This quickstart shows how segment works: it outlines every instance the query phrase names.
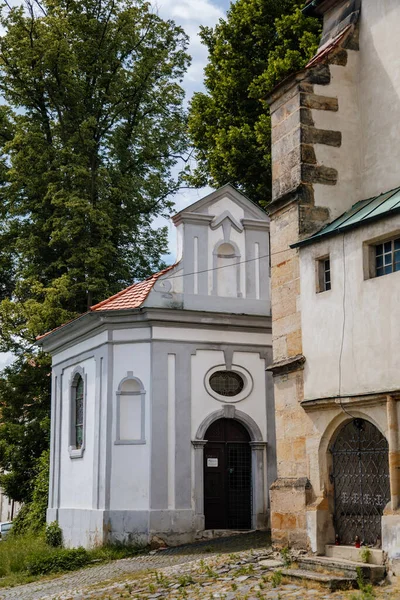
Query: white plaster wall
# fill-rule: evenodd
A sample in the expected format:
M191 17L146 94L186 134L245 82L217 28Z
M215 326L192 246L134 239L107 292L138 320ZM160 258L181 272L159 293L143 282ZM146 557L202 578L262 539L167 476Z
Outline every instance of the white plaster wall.
M316 205L330 208L332 220L350 208L355 202L380 194L400 185L400 177L398 166L400 159L400 54L398 46L398 31L400 23L400 3L396 0L363 0L360 24L360 51L348 51L348 63L346 67L331 64L332 81L328 86L315 86L315 94L339 98L339 112L312 110L315 127L342 132L342 146L338 148L322 145L315 145L316 157L319 164L334 168L339 172L336 186L314 185Z
M177 246L176 253L176 261L174 262L178 262L181 260L183 252L183 243L184 229L184 225L182 222L180 225L176 226L176 242Z
M196 354L192 356L191 365L191 378L192 412L191 417L192 439L195 439L198 428L210 413L220 410L226 404L235 404L236 408L250 416L258 425L266 440L266 418L265 361L260 358L258 353L246 352L234 352L233 357L233 370L235 365L244 368L251 374L254 386L249 396L244 400L234 403L234 399L227 399L226 403L217 400L207 393L204 383L206 374L212 368L221 364L221 370L225 369L224 352L216 350L198 350Z
M218 216L224 212L229 211L235 219L239 222L244 218L244 212L243 208L233 201L228 197L223 197L218 200L208 207L208 214Z
M88 339L75 344L71 347L64 350L60 352L55 352L52 356L52 362L53 366L80 354L86 352L99 346L107 342L108 336L107 330L101 333L88 338Z
M71 378L76 366L67 368L63 371L62 384L62 413L60 471L60 508L92 508L93 474L94 450L95 397L96 371L95 360L91 358L78 364L84 370L86 377L86 409L84 442L85 448L82 458L71 459L69 454L70 434L70 394Z
M400 355L398 351L400 312L400 272L365 280L363 265L363 242L400 231L400 214L391 218L352 231L346 234L334 237L300 250L301 301L303 351L306 358L305 369L305 399L333 396L362 394L400 389ZM328 254L331 260L332 290L316 294L315 260ZM341 366L341 385L339 379L339 363L343 333L343 344ZM343 251L345 256L345 287L344 282ZM344 313L345 317L344 335L343 330Z
M400 23L400 3L396 0L363 0L360 33L360 92L361 125L363 156L361 177L363 198L367 198L400 185L399 163L400 159L400 56L398 34Z
M139 341L150 340L151 336L151 331L150 327L134 327L129 329L114 329L112 332L112 340L125 342L130 341Z
M263 347L272 345L272 334L226 331L222 332L215 329L200 329L196 330L189 328L180 328L157 326L153 326L153 340L164 340L177 341L221 343L221 339L225 343L256 345Z
M213 289L214 272L211 270L214 268L213 259L213 253L217 245L224 241L223 229L222 225L216 229L209 229L208 238L209 243L208 252L208 269L210 269L208 276L208 292L211 296ZM211 212L218 217L227 209L239 223L244 217L244 210L229 199L224 199L224 202L220 201L215 204L222 205L217 209L214 204L211 208ZM228 243L233 242L238 248L240 255L240 262L245 261L245 231L239 232L231 226ZM237 287L236 278L236 271L228 268L226 269L220 269L218 275L221 279L228 278L232 280L226 283L235 289ZM240 291L245 298L245 263L240 266Z
M114 365L112 390L113 414L111 488L110 506L111 510L135 510L148 509L149 505L150 448L150 402L151 386L150 343L138 343L134 344L115 344L113 359ZM117 434L117 423L116 414L117 398L116 393L121 380L127 376L128 371L132 371L134 376L141 380L146 391L145 404L145 435L146 443L141 445L115 445Z

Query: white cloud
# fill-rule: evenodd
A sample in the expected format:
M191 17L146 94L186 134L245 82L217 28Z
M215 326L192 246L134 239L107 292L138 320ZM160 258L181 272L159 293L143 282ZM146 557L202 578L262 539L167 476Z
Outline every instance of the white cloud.
M217 23L219 19L224 17L224 12L218 4L209 0L157 0L153 5L162 18L172 19L184 29L190 38L189 54L191 55L192 61L184 81L184 86L186 90L189 98L194 91L202 89L203 70L207 60L207 48L202 45L198 34L201 25L208 26L213 26Z
M161 17L168 19L172 19L185 30L190 39L190 43L188 51L192 58L191 64L184 79L183 84L186 94L186 99L188 103L194 92L203 90L203 71L208 59L207 49L201 42L199 35L200 26L214 26L220 18L224 18L225 13L217 3L210 0L155 0L153 5ZM199 190L183 190L174 196L175 208L174 212L178 212L212 191L210 187ZM170 253L165 259L172 262L175 258L176 246L176 239L175 228L171 220L159 218L154 221L154 226L158 227L167 224L169 231L169 247Z

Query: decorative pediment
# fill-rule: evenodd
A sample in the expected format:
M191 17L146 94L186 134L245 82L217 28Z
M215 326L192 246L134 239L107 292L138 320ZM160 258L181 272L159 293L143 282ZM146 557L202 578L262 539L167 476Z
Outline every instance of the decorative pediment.
M234 227L240 234L243 230L243 225L237 221L233 215L227 210L220 215L215 217L214 218L209 226L214 230L222 226L224 234L224 239L228 239L231 227Z

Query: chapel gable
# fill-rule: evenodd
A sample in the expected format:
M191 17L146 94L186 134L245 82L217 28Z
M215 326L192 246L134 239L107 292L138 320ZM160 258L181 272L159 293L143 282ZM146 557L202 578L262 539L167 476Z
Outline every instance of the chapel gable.
M146 301L146 306L180 306L187 309L260 314L269 314L269 219L263 210L230 185L226 185L175 215L172 220L177 229L177 262L176 267L159 280Z

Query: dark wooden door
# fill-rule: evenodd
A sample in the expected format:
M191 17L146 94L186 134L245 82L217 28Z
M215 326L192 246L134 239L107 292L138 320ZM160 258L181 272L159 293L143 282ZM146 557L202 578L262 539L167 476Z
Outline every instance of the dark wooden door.
M212 424L208 430L205 437L208 441L205 447L204 456L204 495L205 525L206 529L251 529L251 462L250 437L245 428L235 420L227 419L220 419Z

